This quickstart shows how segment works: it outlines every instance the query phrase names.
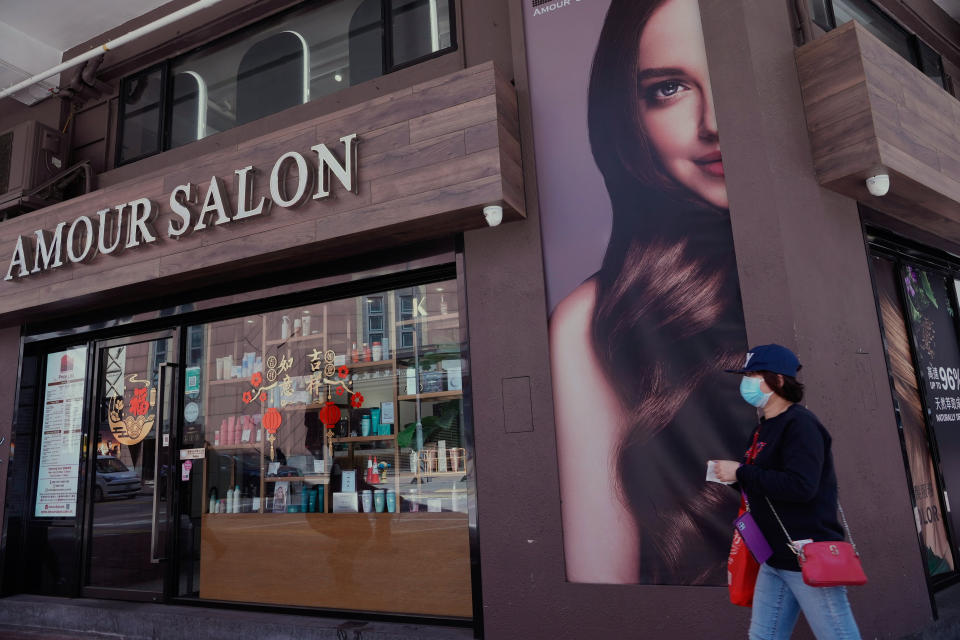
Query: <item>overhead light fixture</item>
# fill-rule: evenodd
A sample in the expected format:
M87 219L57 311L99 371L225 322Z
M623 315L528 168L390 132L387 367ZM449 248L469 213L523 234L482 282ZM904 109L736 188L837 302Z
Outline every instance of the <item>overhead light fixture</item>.
M339 71L335 73L333 77L336 82L342 82L343 78L342 74Z

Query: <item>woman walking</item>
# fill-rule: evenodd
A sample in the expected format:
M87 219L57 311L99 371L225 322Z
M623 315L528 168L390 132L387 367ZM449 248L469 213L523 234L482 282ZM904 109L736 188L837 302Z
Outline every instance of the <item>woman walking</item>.
M860 635L847 598L845 587L811 587L803 581L795 549L788 543L787 532L797 546L813 541L840 541L844 539L844 530L837 518L838 494L829 433L814 414L799 404L803 397L803 385L795 379L801 365L793 352L783 346L772 344L757 347L750 351L743 367L729 372L744 374L740 386L741 395L747 403L762 410L763 418L751 437L749 448L741 462L723 460L714 462L716 475L722 482L737 482L748 498L754 519L772 548L773 554L760 568L754 592L749 640L784 640L790 637L801 610L818 640L860 640Z

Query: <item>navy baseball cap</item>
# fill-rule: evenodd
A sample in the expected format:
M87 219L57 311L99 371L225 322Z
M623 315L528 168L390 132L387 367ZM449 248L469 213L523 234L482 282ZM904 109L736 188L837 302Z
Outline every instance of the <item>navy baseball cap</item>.
M752 373L765 371L795 377L801 366L796 356L789 348L776 344L770 344L756 346L748 352L743 366L738 369L728 369L724 371L732 373Z

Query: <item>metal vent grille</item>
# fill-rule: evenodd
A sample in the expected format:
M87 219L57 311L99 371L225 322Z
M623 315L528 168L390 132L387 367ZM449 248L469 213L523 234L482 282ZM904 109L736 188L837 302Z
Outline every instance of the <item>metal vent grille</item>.
M9 186L9 182L12 165L13 137L13 131L0 135L0 194L7 193Z
M532 6L534 7L554 1L555 0L532 0Z

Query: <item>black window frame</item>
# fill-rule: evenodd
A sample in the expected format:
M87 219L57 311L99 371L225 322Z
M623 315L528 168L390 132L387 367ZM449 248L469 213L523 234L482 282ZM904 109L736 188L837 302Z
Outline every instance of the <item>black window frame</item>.
M949 78L945 71L943 63L943 56L935 49L922 40L914 33L902 25L881 6L870 0L860 0L870 5L880 19L904 35L906 43L910 50L911 58L907 60L923 74L932 80L933 78L924 67L923 47L935 54L939 63L941 89L949 90ZM835 0L808 0L809 4L811 19L816 25L829 32L837 27L834 5ZM815 17L819 13L824 16L825 22L818 21ZM820 11L816 11L818 7Z
M117 132L115 144L114 166L118 167L128 164L162 153L168 149L168 136L166 132L169 121L170 102L168 98L169 82L169 60L165 60L124 77L121 82L117 110ZM159 122L157 138L157 151L145 153L121 161L123 147L124 119L126 110L124 97L127 93L130 83L141 77L149 75L158 71L160 72L160 96Z
M178 55L137 71L126 76L121 80L116 119L116 138L114 142L114 168L121 167L170 150L172 112L173 106L173 85L169 72L177 61L234 38L238 39L258 28L261 22L280 18L287 14L303 10L308 1L270 15L253 24L244 26ZM122 158L124 134L125 110L124 96L130 83L140 77L157 71L161 71L161 101L159 117L158 150L126 159ZM433 52L399 64L395 63L393 48L392 0L381 0L381 31L382 73L373 80L454 52L459 49L457 23L456 0L438 0L438 2L447 2L450 22L450 45ZM338 95L339 91L316 99L321 100ZM317 3L318 9L334 0Z

